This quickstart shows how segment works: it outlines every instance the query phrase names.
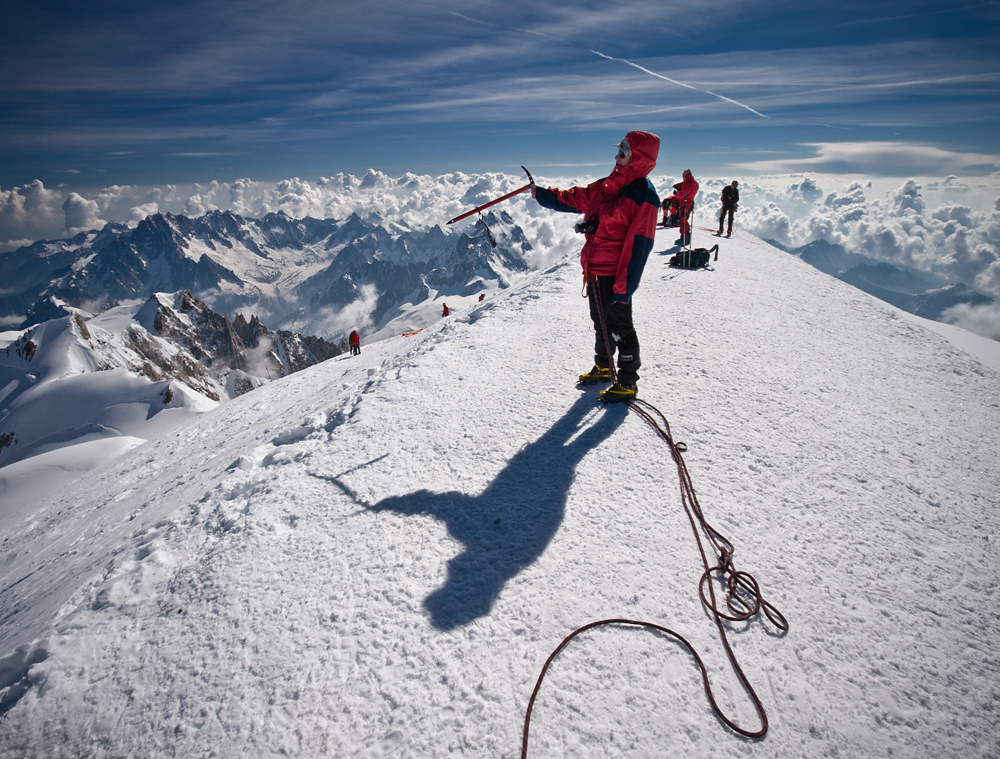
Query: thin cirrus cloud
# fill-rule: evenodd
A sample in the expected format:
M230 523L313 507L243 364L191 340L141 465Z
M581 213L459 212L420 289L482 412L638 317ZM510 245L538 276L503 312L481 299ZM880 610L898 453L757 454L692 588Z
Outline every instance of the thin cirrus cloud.
M847 135L854 143L887 141L887 129L907 130L890 139L939 145L955 154L1000 152L995 104L1000 96L1000 61L994 45L997 22L987 5L958 1L944 13L937 2L913 0L902 14L893 0L845 0L834 7L783 0L754 0L726 9L724 23L693 0L675 0L654 8L638 0L612 4L599 0L560 4L390 0L345 5L316 0L245 4L237 10L220 0L149 5L98 0L85 6L65 3L57 15L24 0L13 0L7 42L0 52L0 65L11 74L0 81L0 186L22 185L67 166L79 167L82 179L105 171L113 182L176 182L366 171L371 166L397 174L407 171L495 170L526 162L588 163L596 160L586 144L602 145L607 133L635 127L659 133L688 161L709 167L713 144L735 145L743 155L785 143L826 143ZM132 156L107 166L109 153ZM238 155L223 168L213 157ZM183 168L170 162L183 154Z
M928 145L894 142L838 142L834 143L812 143L799 146L812 154L806 156L781 158L737 164L741 169L749 172L771 174L810 172L832 174L850 174L907 177L944 175L964 170L976 170L982 173L1000 171L1000 154L963 153Z
M529 71L499 68L487 85L478 76L457 77L439 72L448 70L439 59L414 62L418 77L398 77L379 65L365 74L346 91L315 97L310 104L321 109L327 99L357 115L351 104L381 114L420 112L423 121L453 122L480 119L484 114L466 110L470 104L487 103L512 107L488 112L488 118L520 121L528 114L542 122L566 123L578 117L588 129L596 112L603 110L604 122L639 115L669 114L681 109L709 120L696 125L703 130L745 125L747 114L775 120L775 126L824 124L848 127L933 125L989 118L1000 83L1000 65L992 72L983 50L933 52L927 43L897 43L882 45L716 53L644 58L641 62L595 50L589 54L604 60L595 62L577 57L543 64ZM475 43L467 56L451 50L450 58L474 60L488 54ZM398 97L381 97L371 94L386 87ZM689 124L668 122L661 128L678 129ZM948 108L939 106L947 98Z

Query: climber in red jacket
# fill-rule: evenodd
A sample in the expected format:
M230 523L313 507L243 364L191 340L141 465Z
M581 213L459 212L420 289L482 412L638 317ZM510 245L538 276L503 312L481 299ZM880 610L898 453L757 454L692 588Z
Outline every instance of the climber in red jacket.
M675 241L675 245L690 245L692 234L691 220L695 198L699 189L699 183L695 180L691 171L687 169L683 173L681 182L673 185L678 199L680 222L680 238Z
M587 283L591 317L595 327L595 367L579 377L579 384L588 385L612 380L611 362L617 349L618 359L618 381L600 394L605 402L621 401L636 397L638 372L640 366L639 341L632 321L632 296L638 287L645 264L653 246L659 209L659 198L648 176L656 164L660 141L655 134L631 130L618 145L615 168L609 176L584 187L574 187L567 190L534 188L532 194L541 205L552 210L584 214L584 221L577 225L577 231L586 235L581 254L581 263Z

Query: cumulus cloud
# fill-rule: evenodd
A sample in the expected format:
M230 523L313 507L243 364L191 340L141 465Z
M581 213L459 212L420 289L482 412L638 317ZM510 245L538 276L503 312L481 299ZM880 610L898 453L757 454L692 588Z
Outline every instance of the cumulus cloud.
M966 304L961 304L947 310L942 316L942 320L948 323L953 324L973 333L996 340L1000 341L1000 303L993 303L980 306L973 306Z
M73 191L63 187L48 189L39 179L29 184L9 190L0 190L0 251L11 250L37 240L66 238L84 229L99 229L108 221L137 223L143 217L142 212L169 211L175 213L182 213L188 199L202 191L201 185L155 187L111 186L96 192Z
M801 182L793 184L789 187L789 193L793 196L800 196L806 202L811 203L816 201L823 196L823 191L812 177L805 177Z
M926 205L920 193L922 188L916 180L910 179L897 189L890 199L891 211L895 216L903 216L909 213L917 215L924 213Z
M133 207L130 211L127 218L128 222L139 222L148 216L157 214L159 211L159 204L154 201Z
M928 191L938 193L943 197L949 199L956 199L968 195L973 189L968 182L952 174L940 181L930 181L927 186Z
M825 206L832 209L842 209L849 206L866 206L868 202L865 192L865 186L859 182L855 182L840 190L829 194L824 201Z
M795 248L819 239L843 246L846 251L923 271L944 282L961 282L991 297L1000 298L1000 198L993 191L991 204L981 202L983 189L997 184L997 175L977 181L976 207L955 201L958 196L973 201L973 184L951 177L927 183L931 191L915 178L875 188L871 181L849 183L838 189L824 190L817 181L806 183L800 177L782 186L779 177L749 179L740 181L741 200L737 226L764 238L775 240L788 248ZM982 334L988 332L990 310L960 313L962 324ZM711 214L719 207L710 202Z
M969 227L974 226L975 222L972 216L972 212L969 207L952 204L943 205L934 210L931 215L936 220L945 222L954 221L964 226Z
M184 204L182 214L189 217L196 217L201 216L210 211L219 210L212 200L210 195L195 194L188 198Z
M244 217L255 218L280 211L295 218L346 218L353 214L376 217L401 229L425 230L441 224L478 204L524 185L525 177L496 172L477 176L458 172L435 177L409 173L394 178L374 169L360 177L341 173L311 181L294 177L271 183L244 178L230 183L217 182L156 187L112 186L93 193L50 190L38 182L0 194L0 250L8 250L42 239L66 238L85 227L98 228L108 221L135 224L151 213L169 213L196 216L215 210L230 210ZM546 238L553 247L542 249L535 245L535 254L553 259L578 243L573 233L571 217L554 217L524 195L514 198L503 207L515 215L530 239L534 239L532 230L540 224L549 224ZM565 186L590 179L547 178L549 183ZM456 225L456 230L475 222L474 218Z
M68 234L74 235L82 231L103 227L107 222L100 218L100 210L97 202L83 197L72 191L67 197L62 206L65 216L65 229Z
M788 216L773 202L766 202L762 206L740 211L738 226L764 239L773 240L785 246L793 245L792 225Z
M62 191L46 189L39 179L11 190L0 190L0 243L27 238L33 240L57 237L64 229L65 216L61 208L66 199Z
M909 180L889 196L884 206L867 205L864 215L858 219L842 218L834 231L837 241L851 251L868 255L874 258L935 273L950 281L962 282L995 297L1000 297L1000 278L997 263L1000 250L995 234L1000 226L997 212L977 212L967 207L951 205L927 212L917 184Z
M983 292L995 295L1000 294L1000 260L995 258L985 269L977 274L975 280L975 287ZM996 251L998 247L994 246L993 250Z

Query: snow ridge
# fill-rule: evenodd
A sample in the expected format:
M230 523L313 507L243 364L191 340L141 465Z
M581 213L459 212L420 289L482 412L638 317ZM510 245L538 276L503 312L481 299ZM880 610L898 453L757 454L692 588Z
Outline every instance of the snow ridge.
M156 293L142 306L121 306L92 318L80 311L44 323L22 333L0 352L0 491L4 495L0 520L44 497L48 491L126 449L163 433L218 404L269 382L345 352L347 348L315 337L267 329L254 315L249 322L240 315L234 320L216 313L187 291L173 294Z
M565 635L586 622L614 616L659 621L683 634L703 656L724 711L749 725L754 716L722 654L697 594L700 561L675 490L673 466L644 423L625 409L595 405L596 391L573 387L574 375L590 366L592 339L576 261L572 256L410 337L395 337L320 364L234 400L84 476L4 532L0 553L0 757L217 755L223 757L286 755L348 757L517 756L526 701L545 657ZM1000 630L996 601L1000 376L886 305L749 236L721 242L720 259L705 271L669 268L669 243L661 233L634 304L644 357L639 391L669 417L708 519L735 542L739 566L755 575L792 627L780 641L757 624L731 626L734 646L770 717L771 731L762 743L737 740L713 719L691 659L656 635L617 629L598 630L564 651L549 674L532 718L532 756L684 755L692 757L923 756L931 744L942 756L989 757L1000 751L994 722L1000 667L991 652Z

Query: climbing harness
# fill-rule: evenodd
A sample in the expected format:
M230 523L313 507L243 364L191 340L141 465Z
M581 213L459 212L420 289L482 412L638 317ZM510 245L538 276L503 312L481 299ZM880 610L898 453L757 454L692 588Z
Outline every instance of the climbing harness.
M698 583L701 600L712 616L728 659L744 690L753 704L762 726L757 731L741 727L723 712L714 696L705 664L693 646L680 634L663 626L650 622L617 618L600 620L586 624L565 637L544 663L528 703L523 730L521 758L527 758L531 715L544 678L551 664L572 639L585 632L601 626L629 626L655 630L676 640L691 654L700 670L707 698L717 717L731 730L742 736L753 739L762 739L768 731L767 714L760 699L741 667L731 646L725 627L725 622L748 622L761 613L783 634L789 630L788 622L776 607L765 600L756 579L749 573L737 570L733 562L734 544L709 524L700 505L688 470L682 454L688 449L685 443L674 441L668 421L661 411L642 399L634 398L625 401L629 408L640 416L668 446L677 469L682 504L687 515L705 568ZM607 331L601 299L596 297L597 307L614 383L618 381ZM724 608L720 603L715 587L717 581L725 584ZM708 546L714 549L715 557L710 560ZM597 286L591 279L587 286Z

